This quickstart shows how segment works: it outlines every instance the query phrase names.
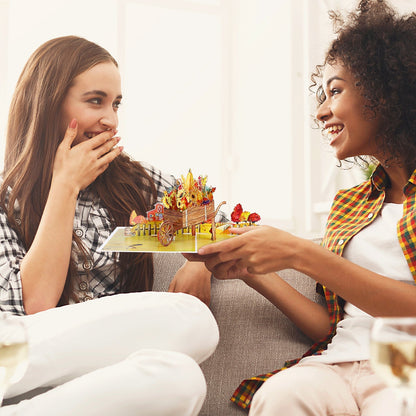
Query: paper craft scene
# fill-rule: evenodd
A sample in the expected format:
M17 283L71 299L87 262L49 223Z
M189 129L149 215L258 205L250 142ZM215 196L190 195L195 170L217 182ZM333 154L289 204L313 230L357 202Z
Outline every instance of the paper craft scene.
M261 218L256 212L243 211L241 203L235 206L231 215L231 221L215 222L221 207L227 202L223 201L216 206L213 195L216 188L207 185L207 176L199 176L195 179L190 168L185 178L182 174L171 189L165 190L162 202L157 202L152 210L147 211L146 216L138 215L134 210L130 215L130 227L117 227L101 247L100 251L117 252L197 252L199 248L212 242L224 240L235 236L229 232L231 227L243 227L256 225Z
M412 416L416 411L416 0L72 0L70 8L64 0L0 0L0 416Z

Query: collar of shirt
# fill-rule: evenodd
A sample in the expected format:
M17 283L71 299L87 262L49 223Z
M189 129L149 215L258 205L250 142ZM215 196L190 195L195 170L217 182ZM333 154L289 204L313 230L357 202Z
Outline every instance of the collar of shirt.
M390 181L388 176L383 167L379 164L374 171L370 179L370 192L368 198L369 199L377 196L388 187L390 186Z

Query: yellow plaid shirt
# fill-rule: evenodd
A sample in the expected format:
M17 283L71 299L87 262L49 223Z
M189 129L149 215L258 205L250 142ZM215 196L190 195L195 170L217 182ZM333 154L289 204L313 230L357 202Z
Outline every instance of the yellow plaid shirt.
M389 185L389 179L383 168L379 165L374 172L370 180L350 189L339 191L334 200L329 214L325 234L322 241L322 246L341 256L347 242L362 229L373 221L379 213L385 198L385 190ZM403 216L397 224L397 233L399 241L411 272L416 282L416 169L404 188L405 200L403 204ZM337 323L342 319L344 300L323 286L323 292L325 296L331 323L331 329L326 337L313 345L302 357L319 354L326 348L336 331ZM285 363L283 368L255 377L243 381L234 393L231 400L244 409L248 409L254 394L266 379L274 374L299 362L300 358Z

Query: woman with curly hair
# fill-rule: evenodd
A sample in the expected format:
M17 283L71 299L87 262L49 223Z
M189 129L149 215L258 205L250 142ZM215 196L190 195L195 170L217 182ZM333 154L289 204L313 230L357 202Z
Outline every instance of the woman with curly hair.
M273 227L264 226L235 230L236 238L206 246L192 259L204 262L218 279L239 278L266 297L293 321L315 343L301 359L286 363L284 369L243 381L231 399L243 408L250 408L250 415L396 415L400 410L392 392L370 368L369 334L375 316L416 316L416 225L414 220L416 213L416 13L401 17L382 0L362 0L356 11L343 20L333 13L339 28L323 63L312 77L317 90L318 106L316 118L338 159L369 157L378 164L370 180L350 189L339 191L333 202L321 246ZM309 300L286 283L275 272L288 268L298 270L316 281L326 298L326 307Z
M190 294L152 292L153 266L151 255L105 253L98 250L116 225L127 225L133 208L145 216L166 187L173 186L174 178L146 165L132 160L124 153L117 136L118 110L122 98L120 74L116 60L99 45L77 36L65 36L45 42L30 57L18 81L10 108L6 145L4 174L0 190L0 311L9 313L26 324L30 348L29 365L23 379L9 388L5 397L17 397L30 391L33 398L2 408L1 414L84 415L197 415L205 397L206 387L204 377L198 365L214 351L218 340L218 327L206 304ZM203 267L186 264L178 273L175 280L177 287L184 279L210 283L210 273ZM39 395L39 388L51 390Z

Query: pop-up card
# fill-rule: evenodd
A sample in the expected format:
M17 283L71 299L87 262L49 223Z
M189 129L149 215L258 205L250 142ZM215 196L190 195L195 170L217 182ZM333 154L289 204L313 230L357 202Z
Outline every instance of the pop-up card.
M260 215L243 210L241 204L236 205L231 216L231 222L216 223L215 218L224 201L215 207L213 196L215 188L207 186L207 176L194 178L190 169L187 176L177 180L174 187L165 191L162 201L155 204L154 208L146 213L146 217L137 214L134 210L130 216L130 227L117 227L100 248L101 251L124 252L197 252L199 248L214 241L220 241L235 236L229 232L231 227L239 227L253 225L260 220Z

